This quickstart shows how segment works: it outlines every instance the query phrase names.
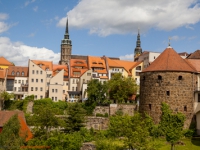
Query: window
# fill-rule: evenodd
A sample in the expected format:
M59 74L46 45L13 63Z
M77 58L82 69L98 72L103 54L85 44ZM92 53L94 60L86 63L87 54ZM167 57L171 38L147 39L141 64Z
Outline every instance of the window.
M54 100L54 97L52 97L52 100Z
M63 90L63 93L65 93L65 90Z
M72 91L74 91L74 87L72 87Z
M40 74L42 74L42 71L40 71Z
M49 86L49 84L51 83L47 82L47 86Z
M170 91L166 91L166 95L169 96L170 96Z
M54 92L54 89L52 89L52 92Z
M38 89L38 87L35 87L35 91L39 90Z
M36 79L36 82L38 82L38 79Z
M136 76L139 76L139 72L136 72Z
M17 72L16 75L19 76L20 74L20 72Z
M36 73L34 72L36 71L32 70L32 74Z
M43 91L43 89L44 88L40 87L40 91Z
M141 70L141 66L137 66L136 69L137 70Z
M200 102L200 94L198 94L198 102Z
M151 110L151 104L149 104L149 110Z
M87 76L91 76L91 73L87 73Z
M56 94L58 91L56 88L55 90Z
M154 55L154 60L156 58Z
M31 87L31 91L33 91L33 87Z
M30 79L32 80L33 83L34 81L34 79Z
M18 86L18 92L22 91L21 90L20 86L19 88Z
M21 83L21 80L18 80L18 83Z
M43 83L43 79L41 79L41 83Z
M12 75L13 75L14 77L15 73L13 70L11 74Z
M55 97L56 102L57 101L57 97Z
M179 75L178 80L182 80L182 76L180 76Z
M22 72L21 75L24 76L24 72Z
M40 98L41 99L44 97L41 95Z
M38 72L40 71L36 70L36 74L40 73Z
M26 83L28 83L28 80L26 80Z
M66 82L67 87L68 86L68 82Z
M24 84L24 80L22 80L22 84Z
M137 81L137 78L135 78L135 81Z
M14 87L14 91L16 91L16 87Z
M15 80L15 83L17 83L17 80Z
M158 80L162 80L162 76L158 75Z
M185 104L184 108L184 111L187 111L187 106Z
M75 81L73 78L73 83L74 85Z
M76 86L76 92L78 90Z
M35 95L35 99L37 99L37 95Z

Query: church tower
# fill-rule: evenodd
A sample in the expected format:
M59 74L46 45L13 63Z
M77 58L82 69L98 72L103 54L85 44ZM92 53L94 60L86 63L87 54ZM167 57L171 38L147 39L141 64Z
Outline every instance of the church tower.
M139 29L138 28L138 33L137 37L136 46L134 53L134 59L139 56L142 52L141 44L140 37Z
M68 64L68 63L71 58L72 46L72 42L69 38L68 25L68 19L67 17L66 28L64 38L61 42L61 55L60 59L59 64Z

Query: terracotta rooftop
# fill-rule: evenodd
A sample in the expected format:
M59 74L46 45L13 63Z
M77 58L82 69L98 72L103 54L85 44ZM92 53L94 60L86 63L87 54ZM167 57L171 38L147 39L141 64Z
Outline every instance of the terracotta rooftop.
M47 70L52 71L53 67L53 65L52 61L48 61L38 60L31 60L32 62L39 66L40 66L40 68L44 69L42 70Z
M186 59L200 59L200 50L196 50L195 52L188 55Z
M68 66L66 65L59 65L53 64L53 76L54 76L60 71L63 69L64 69L64 76L68 76Z
M83 75L88 69L87 62L87 60L83 59L71 59L70 62L70 67L71 65L70 69L71 71L69 72L71 72L70 76L73 77L79 77ZM75 75L74 73L79 73Z
M10 62L6 59L4 57L0 57L0 65L10 66L14 66L14 64Z
M16 114L18 115L18 117L21 127L20 131L20 135L22 136L26 134L27 134L26 141L27 141L33 137L33 136L29 128L26 123L25 117L23 111L0 111L0 127L3 127L5 123L9 121L10 118Z
M174 71L191 72L196 72L196 70L188 63L184 59L180 57L172 47L168 47L155 59L156 60L152 62L150 66L143 70L143 72L160 71Z
M28 67L16 66L9 66L8 69L8 76L11 76L16 77L14 76L23 77L28 77Z
M106 66L104 58L93 56L88 56L88 61L89 69L94 68L101 68L106 69Z
M198 72L200 72L200 64L199 66L200 62L200 59L184 59Z

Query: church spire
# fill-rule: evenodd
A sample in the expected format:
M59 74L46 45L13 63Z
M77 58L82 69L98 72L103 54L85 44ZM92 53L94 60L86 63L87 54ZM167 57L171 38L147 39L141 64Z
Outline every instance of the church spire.
M138 33L137 37L136 46L134 53L134 58L135 58L141 54L142 52L141 44L140 37L140 31L138 27Z
M67 18L66 27L65 34L69 34L68 29L68 16Z

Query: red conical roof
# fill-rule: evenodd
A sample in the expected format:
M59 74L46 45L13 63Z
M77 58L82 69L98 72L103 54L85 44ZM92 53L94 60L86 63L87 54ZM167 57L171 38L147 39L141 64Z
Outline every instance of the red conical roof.
M143 72L162 71L173 71L190 72L196 72L195 69L182 58L176 52L173 48L169 46L158 56L156 60L152 62L150 66L146 68Z

